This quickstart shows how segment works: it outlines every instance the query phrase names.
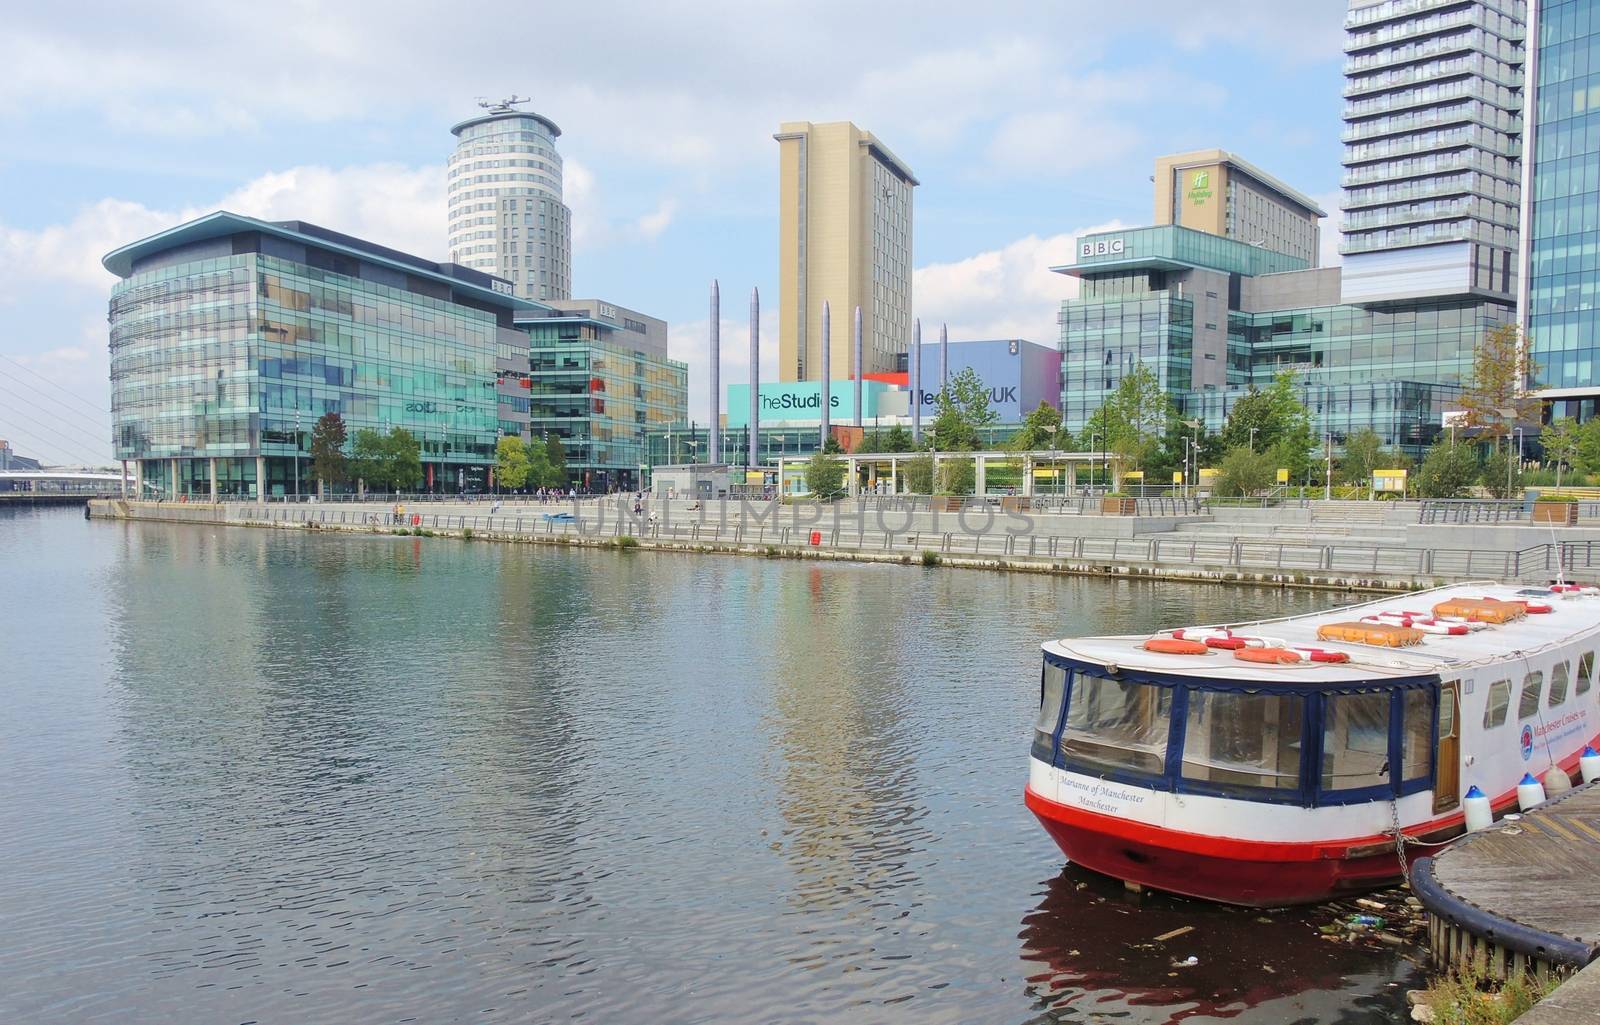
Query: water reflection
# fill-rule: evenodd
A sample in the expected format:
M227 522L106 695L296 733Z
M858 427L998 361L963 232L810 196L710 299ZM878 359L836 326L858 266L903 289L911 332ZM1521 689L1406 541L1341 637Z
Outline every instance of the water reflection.
M1331 919L1327 909L1301 908L1271 911L1224 907L1157 894L1129 895L1117 881L1071 866L1045 884L1042 901L1023 919L1021 955L1028 967L1026 991L1042 1014L1038 1021L1068 1021L1126 1016L1145 1022L1233 1021L1259 1023L1389 1021L1398 1009L1392 968L1375 964L1371 952L1335 942L1323 942L1318 928Z
M130 1020L943 1022L1076 1020L1113 1012L1135 1022L1189 1017L1337 1021L1399 1005L1388 984L1406 971L1392 954L1339 950L1286 919L1267 927L1228 912L1126 908L1115 892L1073 873L1040 887L1061 857L1020 801L1042 637L1087 631L1148 629L1234 609L1239 615L1306 609L1326 596L912 568L469 544L456 541L90 522L64 514L0 515L0 644L15 672L0 676L8 789L0 803L0 884L10 957L0 959L0 1021L75 1023ZM1203 924L1199 966L1182 970L1138 945L1182 920Z

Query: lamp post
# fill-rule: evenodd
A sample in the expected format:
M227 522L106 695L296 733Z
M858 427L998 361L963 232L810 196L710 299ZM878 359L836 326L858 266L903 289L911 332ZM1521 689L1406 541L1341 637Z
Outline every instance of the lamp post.
M1249 430L1249 441L1248 446L1253 454L1254 450L1254 437L1260 428L1252 427Z
M1094 486L1094 474L1095 464L1091 460L1090 469L1089 491L1092 496ZM1091 433L1091 450L1095 450L1100 439L1100 435Z
M299 474L298 466L300 457L301 445L301 425L300 412L297 407L295 414L295 421L294 488L295 498L298 503L300 497Z
M1192 434L1187 451L1192 461L1194 486L1198 488L1198 461L1199 457L1198 434L1199 430L1203 424L1203 420L1197 419L1182 421L1183 425L1191 429ZM1186 498L1189 477L1186 466L1185 478L1186 484ZM1184 460L1188 463L1189 459Z
M1508 437L1506 457L1507 461L1506 488L1506 498L1510 498L1512 486L1512 466L1509 441ZM1511 408L1500 408L1495 411L1506 419L1508 427L1513 425L1518 416L1518 410ZM1519 434L1521 428L1515 428Z

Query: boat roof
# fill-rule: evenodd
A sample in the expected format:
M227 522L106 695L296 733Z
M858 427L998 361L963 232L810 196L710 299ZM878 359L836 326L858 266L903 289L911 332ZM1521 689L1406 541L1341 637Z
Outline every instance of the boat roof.
M1042 645L1044 652L1085 662L1166 675L1247 682L1339 685L1365 681L1451 674L1468 668L1527 657L1585 636L1600 634L1600 592L1547 592L1542 589L1488 582L1471 582L1387 597L1315 613L1243 623L1174 624L1157 634L1106 636L1051 640ZM1448 599L1487 598L1548 604L1553 610L1459 636L1427 634L1419 645L1396 648L1319 639L1316 630L1324 624L1351 622L1382 613L1431 612L1434 605ZM1289 665L1250 663L1233 658L1228 650L1216 650L1207 655L1182 655L1145 651L1142 643L1175 629L1196 630L1228 628L1240 635L1270 638L1290 646L1348 653L1351 660L1342 664L1306 661Z

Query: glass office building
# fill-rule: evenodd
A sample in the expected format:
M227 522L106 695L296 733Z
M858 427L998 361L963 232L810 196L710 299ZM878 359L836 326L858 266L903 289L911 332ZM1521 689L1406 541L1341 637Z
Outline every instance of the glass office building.
M1523 303L1524 328L1534 365L1533 384L1548 401L1550 417L1574 416L1586 420L1600 412L1600 3L1595 0L1544 0L1536 5L1531 30L1538 45L1529 52L1530 103L1527 115L1533 164L1530 183L1531 215L1524 259L1527 282Z
M688 366L667 356L667 323L637 312L598 300L571 300L555 303L552 309L519 319L519 326L526 331L530 355L530 433L543 441L558 436L564 449L571 485L591 492L640 488L640 469L649 462L645 440L649 431L688 419Z
M420 440L425 490L448 491L485 487L501 423L496 381L503 363L500 346L522 344L512 314L540 307L509 294L509 284L460 266L438 264L302 222L267 222L220 211L115 250L102 263L119 278L109 303L112 414L116 456L135 467L145 489L172 497L271 496L310 491L309 455L312 427L324 413L339 413L352 441L358 430L404 428Z
M1080 278L1080 297L1064 301L1060 311L1064 423L1079 432L1135 365L1150 367L1185 419L1200 419L1209 431L1219 429L1235 401L1287 370L1294 372L1317 434L1330 434L1335 444L1353 429L1372 428L1388 443L1417 453L1440 432L1445 409L1451 408L1470 375L1475 346L1487 331L1512 319L1511 308L1501 303L1465 297L1362 306L1340 303L1341 269L1293 269L1295 258L1183 228L1165 227L1103 233L1078 239L1078 263L1054 269Z

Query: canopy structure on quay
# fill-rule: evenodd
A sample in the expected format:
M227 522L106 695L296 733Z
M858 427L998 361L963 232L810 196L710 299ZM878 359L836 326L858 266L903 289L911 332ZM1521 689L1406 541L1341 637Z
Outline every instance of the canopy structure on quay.
M1080 476L1098 485L1108 483L1113 490L1120 489L1124 474L1122 458L1112 451L1071 452L1055 450L1023 451L989 450L977 451L874 453L850 453L837 456L846 463L845 484L850 495L878 493L901 494L905 465L913 459L932 454L936 469L952 461L971 461L974 465L974 494L986 494L991 469L1002 468L1007 479L1017 477L1016 494L1024 496L1065 493L1075 489ZM812 456L785 456L775 459L784 494L806 494L805 469Z

